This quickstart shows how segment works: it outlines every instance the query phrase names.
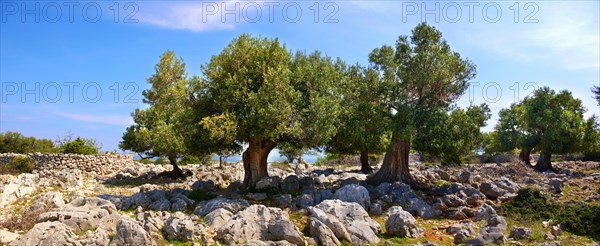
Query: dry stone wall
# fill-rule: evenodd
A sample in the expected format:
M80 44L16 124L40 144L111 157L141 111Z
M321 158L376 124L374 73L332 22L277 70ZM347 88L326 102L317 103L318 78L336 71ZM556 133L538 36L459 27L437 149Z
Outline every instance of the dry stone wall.
M129 165L133 164L133 155L109 154L88 155L72 154L60 154L38 153L25 154L5 153L0 153L0 163L8 162L17 156L22 156L31 158L35 164L34 173L38 173L42 176L54 175L57 172L67 172L79 170L81 173L91 175L107 175L115 172Z

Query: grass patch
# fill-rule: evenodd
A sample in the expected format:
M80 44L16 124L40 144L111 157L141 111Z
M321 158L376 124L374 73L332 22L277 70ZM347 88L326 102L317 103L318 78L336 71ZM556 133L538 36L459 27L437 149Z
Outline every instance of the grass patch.
M283 162L279 161L275 161L277 162L271 162L270 164L273 168L277 168L282 170L288 172L292 171L288 164L288 162L284 161Z
M290 219L298 229L302 232L304 236L310 237L310 231L308 225L308 221L309 217L303 213L301 212L294 212L289 215Z
M27 231L31 229L36 224L36 220L39 215L43 213L48 212L56 207L49 206L44 209L40 209L36 211L27 213L18 213L16 212L8 217L4 220L0 222L0 227L8 229L10 231L16 231L20 230L23 231Z

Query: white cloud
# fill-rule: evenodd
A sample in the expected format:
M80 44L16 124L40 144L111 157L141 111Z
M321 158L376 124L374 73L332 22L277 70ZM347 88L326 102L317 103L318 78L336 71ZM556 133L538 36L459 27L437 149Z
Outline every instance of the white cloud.
M500 23L493 24L489 23L481 23L472 30L463 33L465 37L471 44L479 46L519 62L548 62L570 70L591 69L600 69L600 20L597 2L537 2L540 11L533 17L540 21L536 23L512 23L512 16L507 15L510 20ZM520 17L524 17L526 13L521 13Z
M219 30L231 30L244 21L243 10L244 4L239 1L204 1L194 2L190 1L176 2L155 2L152 1L140 3L139 11L136 16L141 22L169 29L175 29L192 31L197 32ZM227 10L235 10L237 16L223 11L226 7Z
M55 114L69 119L83 122L94 123L110 125L125 126L129 126L133 124L133 120L130 116L110 115L100 115L80 114L66 113L62 112L58 112Z

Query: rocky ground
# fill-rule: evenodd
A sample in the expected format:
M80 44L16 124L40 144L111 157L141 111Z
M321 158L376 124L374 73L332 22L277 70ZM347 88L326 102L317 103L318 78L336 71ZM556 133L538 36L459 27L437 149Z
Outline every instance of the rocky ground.
M500 214L497 209L502 203L512 200L520 188L533 187L542 191L556 202L600 204L600 163L588 162L563 162L554 164L561 169L561 173L538 173L518 163L465 165L460 167L443 167L411 163L412 173L418 181L432 185L432 189L424 191L414 190L402 183L385 183L375 187L367 185L364 181L367 176L358 172L359 167L348 165L324 167L274 163L269 166L271 178L261 180L253 191L239 191L239 179L244 176L240 164L227 165L221 169L216 166L188 165L181 168L191 176L184 180L171 180L160 175L171 167L136 163L108 176L89 176L76 171L58 172L43 178L38 174L0 175L0 244L17 245L232 245L445 245L462 244L473 245L496 244L531 245L599 245L593 239L568 233L552 222L518 222Z

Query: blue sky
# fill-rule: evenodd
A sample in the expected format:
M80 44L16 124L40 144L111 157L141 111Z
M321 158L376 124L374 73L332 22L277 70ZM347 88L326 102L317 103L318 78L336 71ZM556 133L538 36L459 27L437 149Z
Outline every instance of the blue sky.
M106 151L116 149L125 128L132 123L130 114L135 108L144 106L141 102L141 90L148 88L146 80L151 74L160 54L169 48L186 61L188 73L199 75L200 67L216 54L233 38L242 33L280 38L290 49L312 51L317 49L330 56L340 57L349 63L367 64L367 55L373 49L385 44L393 44L399 35L407 35L418 22L426 21L441 30L452 48L477 64L477 75L470 89L458 103L461 107L487 102L494 113L487 131L496 123L498 110L525 96L538 86L549 86L556 90L567 89L582 100L588 111L585 115L600 114L600 109L591 97L590 87L600 83L600 3L596 1L550 1L446 2L346 1L203 1L134 1L130 2L98 1L67 3L60 1L2 1L0 27L0 80L1 84L0 131L19 131L26 135L54 139L67 133L97 139Z

